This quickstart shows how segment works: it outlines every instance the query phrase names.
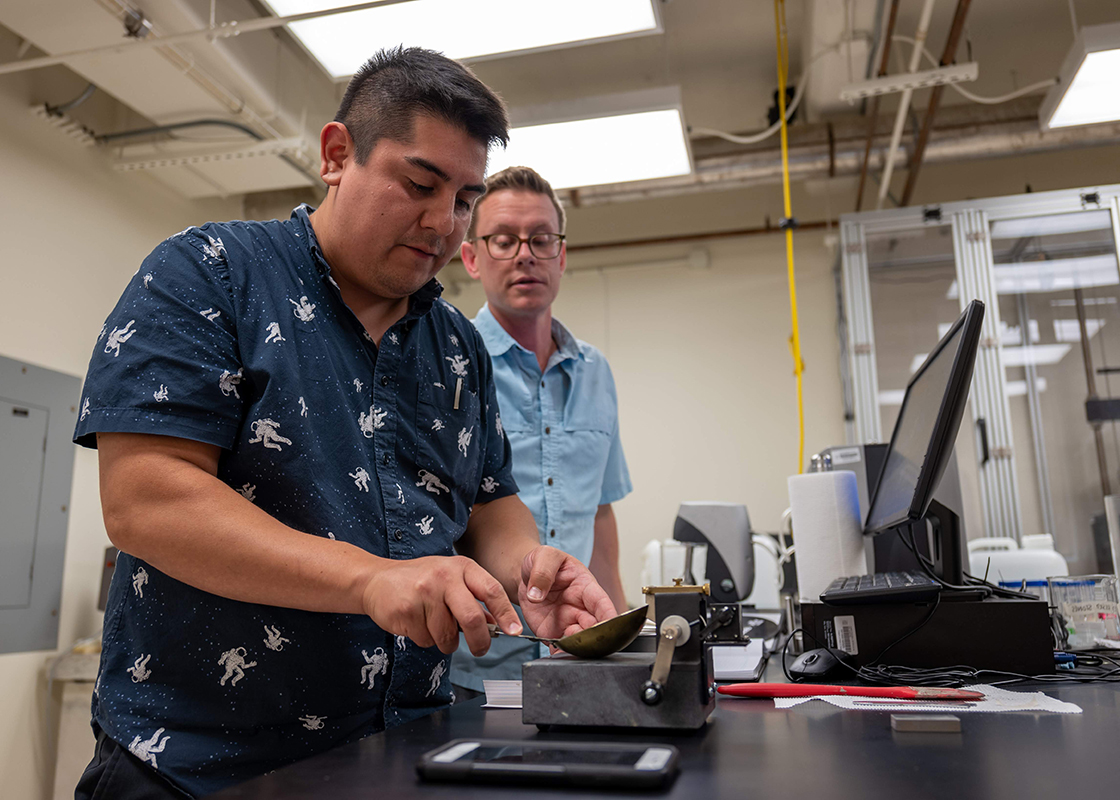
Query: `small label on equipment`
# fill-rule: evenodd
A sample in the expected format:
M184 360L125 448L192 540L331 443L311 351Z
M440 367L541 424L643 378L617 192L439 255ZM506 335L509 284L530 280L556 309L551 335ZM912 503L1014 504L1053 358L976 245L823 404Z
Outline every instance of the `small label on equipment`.
M854 616L847 615L845 616L836 616L834 620L836 631L837 648L852 655L858 655L859 651Z
M647 749L641 757L636 763L634 769L639 770L654 771L659 770L667 764L671 756L671 750L664 748L652 747Z
M476 749L480 746L480 742L464 742L447 749L432 757L431 761L442 763L448 763L453 762Z
M857 447L836 449L831 452L831 462L833 466L859 462L862 460L861 455L861 450Z

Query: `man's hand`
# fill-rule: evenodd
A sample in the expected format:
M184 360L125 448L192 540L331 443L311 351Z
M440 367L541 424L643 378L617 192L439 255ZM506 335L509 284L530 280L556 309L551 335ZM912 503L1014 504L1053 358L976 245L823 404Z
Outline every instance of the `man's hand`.
M521 577L518 589L519 602L527 623L536 635L545 638L561 638L616 616L616 612L610 598L585 566L572 556L549 546L538 546L525 555L521 565Z
M496 620L502 631L512 634L521 633L522 626L502 585L474 561L463 556L447 557L436 556L392 562L373 575L366 587L363 598L364 611L380 628L393 634L405 635L420 647L438 646L442 653L451 654L457 649L460 628L472 653L478 657L489 650L491 637L486 626L488 621Z

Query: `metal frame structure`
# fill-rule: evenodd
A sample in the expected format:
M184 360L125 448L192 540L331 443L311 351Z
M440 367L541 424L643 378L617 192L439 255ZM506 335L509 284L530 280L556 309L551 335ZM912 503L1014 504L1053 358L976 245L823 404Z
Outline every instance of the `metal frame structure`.
M975 368L971 407L974 420L985 419L989 444L989 461L979 466L981 500L987 536L1021 537L1020 497L1013 455L1011 418L999 332L1001 328L989 223L998 220L1102 209L1110 209L1116 253L1120 254L1120 184L1108 185L948 203L939 205L847 214L841 217L841 261L848 346L842 356L848 361L854 419L848 427L849 444L883 441L878 400L878 383L866 245L866 236L950 224L961 308L974 298L986 303L983 337ZM1036 460L1046 456L1036 452Z

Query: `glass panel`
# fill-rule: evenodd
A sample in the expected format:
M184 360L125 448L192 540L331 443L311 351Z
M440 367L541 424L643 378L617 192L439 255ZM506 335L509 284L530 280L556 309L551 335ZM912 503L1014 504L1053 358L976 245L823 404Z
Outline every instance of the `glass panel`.
M1110 564L1098 564L1091 525L1093 517L1103 513L1102 462L1112 491L1120 490L1115 467L1120 463L1120 433L1113 422L1104 423L1097 434L1087 420L1085 406L1089 385L1083 347L1082 317L1092 363L1092 379L1099 397L1111 397L1120 391L1120 281L1110 211L1100 210L994 221L990 228L1001 317L1005 321L1003 348L1024 534L1052 533L1057 550L1066 557L1072 574L1110 570Z
M907 382L942 336L960 314L960 304L956 294L956 277L951 226L941 225L890 233L866 235L867 255L879 390L879 405L884 439L888 439L897 418ZM969 538L984 536L971 404L963 417L956 447L963 505L963 525Z

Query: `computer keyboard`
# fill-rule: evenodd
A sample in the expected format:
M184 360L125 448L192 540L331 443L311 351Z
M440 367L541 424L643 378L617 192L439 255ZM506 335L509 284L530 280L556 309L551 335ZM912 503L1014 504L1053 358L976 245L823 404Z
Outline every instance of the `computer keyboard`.
M837 578L820 596L820 601L834 605L846 605L917 602L933 600L938 594L942 586L922 572L916 571L877 573L860 576Z

